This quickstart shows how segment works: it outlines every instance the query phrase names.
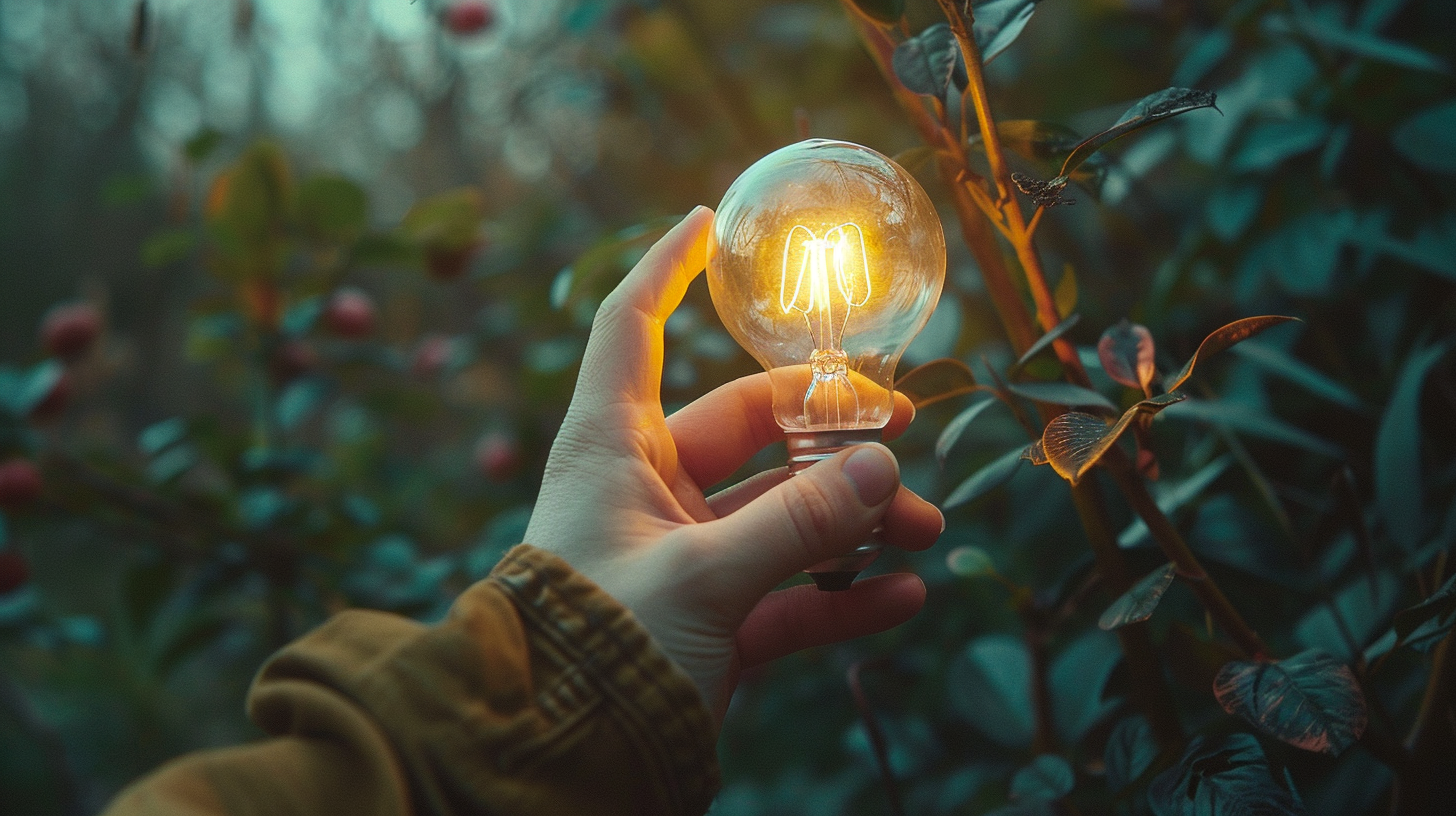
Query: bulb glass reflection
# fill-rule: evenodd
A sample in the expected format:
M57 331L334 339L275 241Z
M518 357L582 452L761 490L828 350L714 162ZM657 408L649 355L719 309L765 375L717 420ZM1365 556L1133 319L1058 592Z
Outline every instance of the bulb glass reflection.
M780 148L752 165L731 185L718 208L709 250L708 283L715 306L727 330L770 373L775 421L787 432L791 470L798 470L849 445L876 440L893 413L893 379L898 360L934 310L945 278L945 246L942 225L927 195L912 176L884 155L854 143L815 139ZM843 589L880 549L872 543L848 556L809 570L823 589Z
M891 416L893 377L899 358L933 311L944 281L945 257L943 229L933 206L917 181L892 161L869 148L845 142L815 139L784 147L756 162L731 185L716 214L707 278L716 308L728 331L771 374L775 420L789 433L881 429Z

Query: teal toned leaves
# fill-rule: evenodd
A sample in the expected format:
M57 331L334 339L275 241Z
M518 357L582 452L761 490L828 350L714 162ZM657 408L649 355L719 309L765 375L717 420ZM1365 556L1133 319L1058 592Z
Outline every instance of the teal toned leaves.
M1358 683L1349 668L1321 651L1309 650L1281 661L1234 661L1224 666L1214 681L1214 694L1225 710L1241 717L1268 734L1304 750L1336 755L1348 748L1364 731L1367 719L1365 702Z
M1016 395L1039 402L1068 406L1094 406L1113 410L1117 407L1101 394L1088 388L1064 382L1023 382L1009 384L1006 389Z
M1180 394L1167 394L1141 401L1129 409L1110 427L1099 417L1077 412L1069 412L1056 417L1047 425L1040 443L1040 451L1058 474L1074 484L1106 453L1139 414L1154 414L1185 398Z
M948 24L939 22L897 46L892 57L892 66L895 74L906 88L917 94L935 97L944 104L952 88L964 88L968 80L960 48Z
M947 567L951 573L960 577L995 574L994 564L989 554L982 548L971 546L960 546L947 553L946 560Z
M974 18L972 32L983 63L989 63L1015 41L1032 17L1037 0L990 0L973 7Z
M1255 737L1244 732L1221 737L1195 736L1179 762L1154 778L1148 792L1148 801L1157 816L1244 816L1251 813L1260 816L1300 816L1306 812L1297 793L1274 778L1262 748Z
M998 401L992 398L988 398L977 402L965 409L948 423L938 438L935 447L935 453L938 463L943 466L950 451L970 424L987 408Z
M896 381L894 388L908 397L917 408L980 390L969 367L960 361L952 358L941 358L923 364L913 369Z
M997 743L1008 747L1019 748L1030 745L1033 732L1033 716L1029 693L1031 674L1030 657L1023 642L1018 638L1008 635L989 635L975 639L952 659L947 675L948 691L952 706L965 721Z
M1121 719L1113 728L1104 750L1104 759L1108 789L1114 792L1121 791L1143 775L1157 758L1158 750L1150 724L1141 715Z
M1072 791L1075 781L1075 775L1069 763L1062 757L1051 754L1044 754L1038 756L1014 775L1011 784L1011 794L1014 799L1021 800L1039 799L1044 800L1054 800L1065 796Z
M1105 630L1112 630L1125 625L1146 620L1150 617L1173 580L1176 571L1175 564L1168 563L1150 573L1112 603L1099 619L1098 626Z
M1148 393L1150 384L1156 373L1154 362L1155 345L1151 334L1146 327L1123 320L1105 331L1099 340L1097 348L1100 362L1107 375L1116 382L1127 387L1140 389Z
M1233 348L1235 354L1281 378L1300 386L1309 392L1354 411L1364 411L1365 407L1361 399L1349 389L1316 369L1272 346L1261 343L1245 343Z
M1392 144L1403 157L1422 168L1436 172L1451 174L1456 172L1456 99L1448 99L1415 114L1397 126L1391 135Z
M1196 351L1175 377L1170 381L1165 382L1165 391L1173 391L1180 387L1193 373L1198 362L1216 354L1275 325L1298 320L1298 318L1274 315L1244 318L1225 325L1206 336Z
M1419 404L1423 384L1429 371L1450 350L1450 340L1412 353L1401 371L1379 427L1375 447L1375 488L1376 502L1391 537L1408 552L1416 549L1422 542L1423 526L1423 488L1420 470L1421 454Z
M1014 474L1025 456L1023 448L1015 448L993 460L959 484L944 501L942 507L947 510L972 501L1009 480Z
M1071 314L1050 330L1037 339L1017 360L1008 371L1009 375L1013 376L1038 354L1047 348L1079 322L1080 316L1076 314Z
M1111 142L1127 134L1152 124L1198 109L1216 107L1216 95L1209 91L1181 88L1168 88L1145 97L1126 111L1114 126L1083 141L1074 149L1064 162L1059 175L1065 178L1092 155Z
M1392 625L1396 636L1394 647L1406 645L1419 651L1430 651L1456 624L1456 577L1455 575L1422 603L1396 614Z

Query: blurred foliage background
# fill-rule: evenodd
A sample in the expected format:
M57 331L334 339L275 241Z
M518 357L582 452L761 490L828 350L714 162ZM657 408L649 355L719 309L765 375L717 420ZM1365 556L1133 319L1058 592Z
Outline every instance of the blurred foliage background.
M251 674L270 651L344 606L365 605L434 620L520 536L597 302L660 232L697 203L714 204L742 168L803 135L850 139L903 158L944 209L950 259L945 297L905 367L951 356L991 383L1017 359L923 145L857 34L855 3L679 0L0 0L0 813L92 813L123 784L172 755L256 737L240 706ZM1017 170L1047 179L1074 138L1109 127L1135 101L1170 85L1216 91L1219 111L1197 110L1114 144L1042 219L1037 237L1073 341L1104 400L1122 409L1142 397L1101 372L1098 338L1124 318L1149 329L1158 370L1175 372L1213 329L1261 313L1300 317L1208 362L1143 439L1161 466L1152 494L1275 656L1318 650L1358 679L1370 722L1358 744L1311 752L1227 714L1210 689L1222 665L1240 655L1179 582L1146 623L1183 729L1225 743L1224 766L1259 768L1244 788L1290 812L1363 813L1387 807L1395 765L1452 741L1419 727L1449 709L1456 596L1446 560L1456 534L1452 364L1456 270L1456 89L1451 78L1456 9L1438 0L1047 0L996 0L1026 27L985 69L997 119L1049 123L1006 132ZM1187 789L1190 763L1153 746L1117 638L1095 624L1116 594L1098 586L1074 504L1052 469L1014 464L1030 437L1013 411L954 398L927 405L897 449L908 485L947 507L948 531L926 555L888 554L875 569L914 568L931 588L926 612L896 632L795 657L746 677L721 740L726 782L714 814L921 813L1225 813ZM664 398L670 408L751 369L696 284L668 329ZM1131 512L1111 500L1109 522L1137 576L1165 563ZM900 41L944 19L934 2L864 2ZM881 736L898 790L887 800L872 736ZM1035 358L1016 371L1054 378L1055 361ZM1185 803L1145 796L1149 785L1188 791ZM878 720L871 735L853 693Z

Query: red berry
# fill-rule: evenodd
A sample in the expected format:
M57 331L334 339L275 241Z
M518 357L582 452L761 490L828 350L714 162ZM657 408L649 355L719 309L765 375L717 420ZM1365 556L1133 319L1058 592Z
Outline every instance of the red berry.
M446 10L444 20L448 29L458 35L472 35L482 33L492 27L495 21L496 10L492 5L482 0L462 0Z
M336 291L330 299L325 309L324 320L330 331L344 338L359 339L369 335L374 331L376 317L374 304L368 295L362 291L354 288L343 288Z
M51 354L68 359L79 357L93 345L101 332L102 320L99 310L90 303L81 302L59 305L51 309L42 322L40 333L43 346Z
M469 266L481 244L477 241L462 246L448 249L437 247L426 249L426 262L427 270L432 277L442 281L453 280L462 276Z
M34 502L41 496L43 484L39 470L29 461L16 458L0 464L0 507L13 510L21 508Z
M0 595L6 594L22 587L29 581L30 575L28 565L23 555L14 548L4 550L0 550Z
M285 384L314 368L318 362L317 354L311 345L299 340L290 340L282 343L274 349L268 360L268 369L274 383L280 385Z
M47 393L31 410L30 419L43 422L58 418L64 411L71 399L73 391L73 384L69 373L62 371Z
M423 379L435 376L449 360L453 351L453 341L444 335L433 334L424 338L415 349L411 362L411 371L415 376Z
M477 468L486 478L493 482L506 482L513 478L519 471L522 461L519 446L511 436L502 432L490 432L477 443L474 453Z

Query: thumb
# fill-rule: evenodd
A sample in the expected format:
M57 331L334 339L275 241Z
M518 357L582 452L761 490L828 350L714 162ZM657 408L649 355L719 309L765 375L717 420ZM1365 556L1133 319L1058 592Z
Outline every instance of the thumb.
M817 563L848 552L865 542L879 523L899 486L898 464L889 450L880 444L866 444L847 449L794 475L728 516L699 526L713 541L727 542L719 554L726 562L721 566L735 575L737 584L754 593L743 600L750 609L766 592L789 577Z

